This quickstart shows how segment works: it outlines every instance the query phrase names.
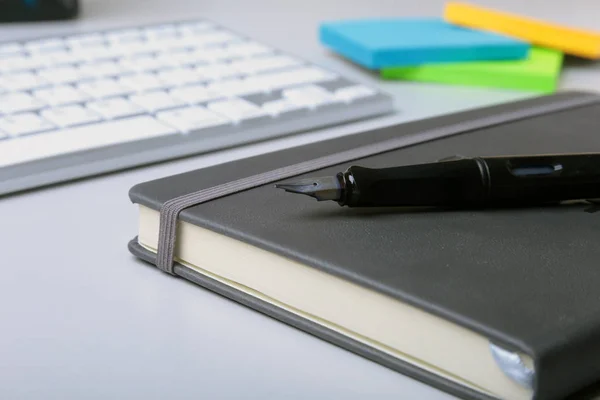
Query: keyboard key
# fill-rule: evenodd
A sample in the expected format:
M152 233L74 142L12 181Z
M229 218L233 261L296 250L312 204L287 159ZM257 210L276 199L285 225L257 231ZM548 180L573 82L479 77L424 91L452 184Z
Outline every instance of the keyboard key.
M266 55L274 53L274 49L262 44L254 42L243 42L239 43L232 44L227 47L229 53L237 55L243 57L252 57Z
M242 99L229 99L221 101L209 103L207 106L208 109L216 113L224 116L236 122L247 119L259 117L267 115L267 112L262 108Z
M79 80L83 79L83 75L81 74L80 70L75 67L71 66L62 66L64 67L49 68L38 70L37 74L42 78L48 82L52 84L62 84L75 82Z
M129 142L178 133L176 129L162 123L149 116L141 116L65 129L38 135L25 136L17 140L9 140L0 142L0 167L22 163L30 161L113 145L123 144Z
M159 79L155 74L143 73L138 73L140 74L129 75L122 77L118 79L119 84L131 88L137 92L149 91L149 90L165 88L167 85Z
M220 93L224 96L242 96L264 92L265 88L262 83L256 81L251 78L246 79L232 79L221 81L219 81L208 84L208 89L216 93Z
M258 93L249 95L241 96L240 97L254 104L261 106L265 103L277 100L281 100L281 96L280 92L262 92Z
M143 39L144 35L142 30L133 28L134 29L125 29L113 31L106 34L105 36L108 41L112 43L122 43L134 41L139 41Z
M102 78L116 76L125 73L131 72L131 70L124 69L122 66L113 61L101 61L103 62L88 63L80 65L78 71L81 76L87 78Z
M123 85L113 79L102 79L94 81L88 82L77 85L78 89L79 89L93 97L99 99L103 98L121 96L129 94L135 91L131 88Z
M375 90L365 86L361 85L356 85L352 86L338 89L334 92L334 96L341 101L348 102L361 98L368 97L372 96L376 94Z
M45 66L50 66L50 67L76 64L86 60L84 56L77 52L65 51L59 51L47 54L40 55Z
M30 52L48 52L60 50L64 50L67 44L61 39L51 38L53 39L43 39L30 41L24 45L25 49Z
M266 75L258 75L251 78L256 82L256 84L269 90L275 90L298 85L323 82L324 81L333 80L337 78L336 74L329 72L317 67L303 67L295 69L278 72Z
M141 107L147 111L153 113L157 111L180 107L186 105L186 102L170 95L163 91L153 91L131 96L129 98L132 103Z
M145 111L139 106L123 98L112 98L93 102L87 104L87 107L107 119L121 118L141 114Z
M296 66L302 65L302 62L289 56L276 56L274 57L264 57L240 60L232 63L232 68L243 74L254 74L258 73L278 70Z
M95 46L86 46L79 49L77 51L81 58L83 60L87 62L94 62L113 59L117 58L119 56L110 46L100 45Z
M218 64L216 65L209 65L197 67L195 70L196 73L207 80L219 80L238 76L242 75L233 66L226 64Z
M262 105L263 110L267 113L273 116L277 116L284 113L299 110L305 108L287 99L280 99L266 102Z
M184 51L186 52L173 52L165 53L163 57L168 57L172 66L177 67L181 67L192 66L198 64L202 64L207 63L206 55L202 52Z
M9 73L23 72L25 71L32 70L45 67L46 65L44 61L43 57L35 56L21 55L17 55L1 59L3 60L0 63L0 72Z
M346 78L342 77L341 77L336 78L338 79L321 82L319 84L320 87L322 87L331 92L335 92L339 89L348 87L356 85L356 83Z
M48 109L41 111L41 115L55 124L61 127L67 127L100 121L102 119L100 115L90 110L78 105L70 106Z
M21 113L23 114L12 115L0 118L0 129L11 135L15 136L51 130L55 128L55 125L33 113Z
M207 32L215 29L214 24L207 22L192 22L190 23L182 23L177 26L177 29L180 34L184 36L188 35L192 35L203 34Z
M84 102L90 99L89 95L68 85L61 86L56 86L46 89L41 89L33 92L34 96L50 105L57 106Z
M196 71L190 68L176 68L158 72L157 75L158 79L167 85L172 86L180 86L203 82L205 79L199 75Z
M169 52L161 52L156 55L156 60L157 68L153 68L152 71L157 73L160 72L182 67L182 64L177 60L172 57L180 52L171 51ZM187 54L187 50L182 52ZM196 62L193 64L197 64L200 62Z
M163 52L167 51L172 52L177 52L186 50L190 50L197 47L197 43L194 37L177 37L168 37L162 38L150 39L148 43L151 46L157 51Z
M143 33L148 39L152 39L168 37L172 37L178 35L178 32L175 26L171 24L166 24L162 25L149 27L143 29Z
M51 85L45 79L38 75L30 72L23 72L23 73L0 75L0 86L1 86L9 91L24 91L38 88Z
M225 31L212 31L205 34L197 35L195 42L196 46L205 46L221 45L242 40L241 37L229 32Z
M160 49L160 47L154 43L150 43L145 41L131 41L129 42L111 43L108 47L113 54L118 58L125 57L130 58L138 56L149 56L153 53Z
M203 107L197 106L169 111L165 111L156 115L158 119L178 129L182 132L186 133L191 131L209 127L214 127L220 125L224 125L232 122L222 116L216 114Z
M207 64L220 63L227 61L239 60L244 58L244 56L231 51L226 47L211 47L207 48L201 48L194 51L198 54L198 59L202 61Z
M174 97L179 99L189 104L196 104L212 100L216 100L225 96L220 92L211 88L207 88L206 86L202 85L195 85L171 90L169 93Z
M17 43L10 43L6 44L0 44L0 57L5 57L11 55L19 55L25 51L24 47L21 44Z
M35 111L41 109L46 106L46 103L26 93L8 93L10 94L0 95L0 114L8 114L21 112L28 111Z
M310 108L314 108L326 104L334 103L338 101L332 93L320 87L313 85L306 86L291 89L283 90L282 94L284 98L300 106L305 106Z
M75 49L88 46L96 46L105 45L106 39L102 34L98 33L93 33L91 34L74 35L65 39L66 44L70 47Z
M172 57L172 60L180 65L193 66L193 65L198 66L216 63L223 60L223 49L215 48L216 49L206 48L200 48L198 49L193 49L190 51Z
M173 62L167 59L163 58L158 58L154 56L139 56L141 57L136 57L124 59L119 62L119 65L123 68L134 71L139 72L155 71L158 70L173 66Z

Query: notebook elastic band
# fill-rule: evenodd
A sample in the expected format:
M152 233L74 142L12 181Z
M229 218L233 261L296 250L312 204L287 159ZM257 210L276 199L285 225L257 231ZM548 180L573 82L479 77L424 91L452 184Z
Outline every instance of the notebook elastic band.
M495 115L427 130L405 137L400 137L359 147L353 149L280 168L177 197L165 202L162 206L160 212L160 225L156 266L165 272L173 274L174 256L177 223L179 215L184 209L228 195L313 171L386 152L423 142L522 119L534 117L558 111L570 109L600 102L599 98L595 96L586 97L568 100Z

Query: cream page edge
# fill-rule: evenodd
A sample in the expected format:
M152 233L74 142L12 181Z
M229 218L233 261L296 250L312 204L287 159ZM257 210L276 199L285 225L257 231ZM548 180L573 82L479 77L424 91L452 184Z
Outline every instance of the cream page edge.
M197 226L180 221L178 225L178 243L176 254L178 261L192 269L239 290L350 337L358 341L445 378L489 395L515 399L529 399L533 394L506 377L498 367L490 353L488 339L459 326L388 297L248 244ZM158 237L159 213L140 204L140 216L139 243L151 251L156 252ZM197 243L204 243L207 248L215 249L236 247L236 251L213 251L203 253ZM278 286L268 285L278 275ZM306 288L312 288L312 296L305 296ZM350 297L361 298L360 302L347 301ZM411 354L396 350L411 348ZM311 284L298 285L302 280ZM328 305L315 299L325 300Z

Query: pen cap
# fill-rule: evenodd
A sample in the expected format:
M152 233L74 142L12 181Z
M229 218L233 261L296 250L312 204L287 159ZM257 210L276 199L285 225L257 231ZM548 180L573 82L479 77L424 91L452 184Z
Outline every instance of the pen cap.
M600 154L591 154L583 154L547 155L520 157L492 157L483 159L489 171L491 182L490 201L503 203L520 202L539 203L600 198Z

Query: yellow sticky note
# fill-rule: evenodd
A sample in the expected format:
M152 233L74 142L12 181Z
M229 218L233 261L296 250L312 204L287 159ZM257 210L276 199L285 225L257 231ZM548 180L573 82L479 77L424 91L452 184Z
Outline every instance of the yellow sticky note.
M532 18L458 2L451 2L446 4L444 16L445 20L456 25L498 33L524 40L536 45L555 49L574 56L591 59L600 59L600 31L586 30L547 22Z

